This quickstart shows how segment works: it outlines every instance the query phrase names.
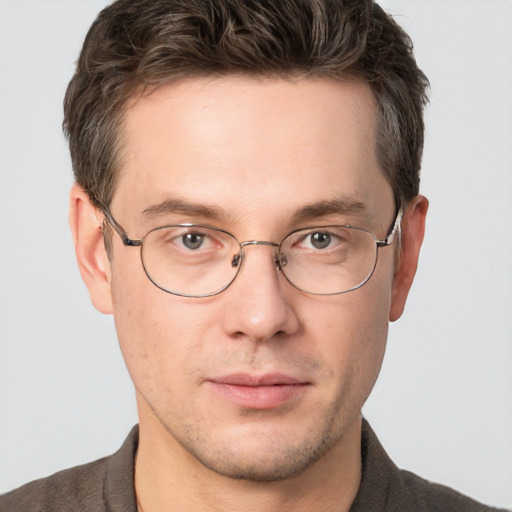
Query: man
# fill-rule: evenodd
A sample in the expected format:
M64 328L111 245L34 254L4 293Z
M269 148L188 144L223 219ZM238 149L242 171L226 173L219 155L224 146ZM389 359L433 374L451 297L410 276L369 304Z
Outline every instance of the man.
M136 389L139 423L117 455L31 484L1 498L6 510L427 510L488 510L470 499L395 468L359 414L380 370L389 322L400 317L416 269L428 203L418 192L426 79L416 66L406 34L372 2L189 2L118 1L101 14L88 35L65 101L65 128L69 138L77 184L71 192L70 220L81 272L97 310L114 314L121 348Z

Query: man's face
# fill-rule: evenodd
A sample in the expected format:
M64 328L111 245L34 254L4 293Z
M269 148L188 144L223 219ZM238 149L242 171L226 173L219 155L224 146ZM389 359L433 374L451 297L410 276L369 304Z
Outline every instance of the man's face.
M346 432L358 422L360 411L378 375L384 351L392 296L395 247L380 249L376 272L363 287L345 294L327 296L309 295L291 286L274 264L272 246L247 246L243 268L234 283L222 294L206 298L186 298L166 293L152 284L143 271L138 248L124 247L114 232L110 274L113 311L121 348L137 392L141 432L151 424L153 433L215 471L229 476L265 480L288 478L303 471L324 454L341 445ZM158 226L190 222L215 226L231 232L240 240L278 241L295 228L332 224L349 224L372 231L378 239L384 238L396 214L391 187L378 167L375 152L376 106L369 88L361 83L344 83L325 80L285 80L228 77L189 80L164 87L137 101L127 112L123 142L125 157L110 212L133 239ZM321 206L336 200L363 203L364 211L348 213ZM175 200L189 206L179 209L149 208ZM311 207L297 222L295 214Z

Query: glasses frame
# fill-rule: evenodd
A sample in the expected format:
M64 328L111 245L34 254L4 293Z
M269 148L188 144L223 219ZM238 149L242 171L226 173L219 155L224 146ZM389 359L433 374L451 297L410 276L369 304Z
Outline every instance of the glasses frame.
M191 223L171 224L150 229L139 239L133 239L129 237L124 229L115 219L108 208L103 205L102 210L106 219L120 237L125 247L140 247L140 257L143 268L149 280L158 288L167 293L179 296L193 298L201 298L215 296L226 290L235 280L240 272L243 265L245 247L257 245L270 246L275 248L274 260L277 268L294 288L311 295L340 295L360 288L366 284L374 273L378 260L379 249L390 246L397 235L401 236L401 223L403 216L403 207L399 208L396 216L385 238L380 240L369 230L350 225L327 225L298 228L285 235L279 243L268 241L251 240L240 242L233 234L220 228L208 225ZM238 243L240 257L237 263L237 270L230 282L217 291L198 295L175 292L163 287L154 280L146 267L142 254L143 242L147 235L155 231L171 227L193 227L210 229L230 236ZM354 229L368 233L374 240L376 247L375 261L373 267L366 278L359 284L347 290L339 292L318 293L305 290L293 283L282 268L286 265L282 259L281 247L284 241L293 234L303 230L325 229L334 227L340 227Z

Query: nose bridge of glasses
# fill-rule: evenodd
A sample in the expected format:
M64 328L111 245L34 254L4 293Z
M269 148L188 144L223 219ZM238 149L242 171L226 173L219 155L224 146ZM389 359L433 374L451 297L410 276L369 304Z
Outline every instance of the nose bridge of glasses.
M281 269L281 263L280 259L278 255L278 248L281 246L277 243L268 241L248 240L250 241L245 241L240 243L240 247L241 251L232 258L232 266L236 267L241 263L243 256L244 247L260 245L272 247L274 248L274 260L277 267Z
M263 241L251 240L249 241L245 241L240 243L241 248L252 245L263 245L275 247L279 247L279 244L269 241Z

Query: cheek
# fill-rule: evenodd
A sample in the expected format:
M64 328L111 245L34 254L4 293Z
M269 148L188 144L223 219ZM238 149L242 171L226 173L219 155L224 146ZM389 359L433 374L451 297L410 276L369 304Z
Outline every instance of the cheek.
M188 368L188 378L193 379L192 365L193 355L200 351L206 328L213 325L206 308L200 306L192 307L189 300L166 293L153 285L142 270L128 266L122 267L119 261L119 270L113 265L112 291L114 306L114 316L117 333L121 350L131 377L136 387L140 390L152 386L152 382L160 380L162 384L183 380Z
M343 295L324 298L310 303L305 323L309 332L309 343L313 339L316 344L315 350L321 354L324 362L331 370L335 377L332 381L332 385L338 388L330 392L338 393L338 401L353 405L356 408L362 406L373 386L380 370L385 350L388 331L388 321L390 302L390 279L387 274L375 273L371 280L359 289Z
M369 349L376 344L385 343L387 334L389 310L391 302L391 287L389 279L378 279L379 275L375 275L364 286L359 289L338 296L314 297L304 309L304 324L311 334L317 333L316 337L320 343L328 344L332 352L346 356L352 353L359 354L360 349Z
M355 326L356 332L353 339L357 339L358 346L353 349L357 356L353 364L353 371L358 377L359 383L363 389L364 396L363 401L367 398L379 374L387 342L389 322L389 314L391 303L391 297L392 271L383 266L377 269L373 276L360 290L354 291L354 310L351 315L358 320Z

